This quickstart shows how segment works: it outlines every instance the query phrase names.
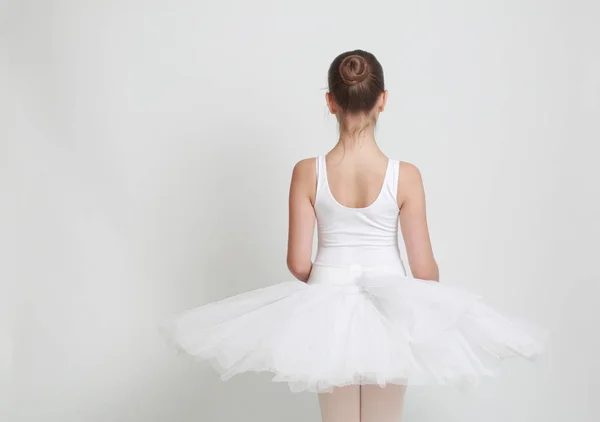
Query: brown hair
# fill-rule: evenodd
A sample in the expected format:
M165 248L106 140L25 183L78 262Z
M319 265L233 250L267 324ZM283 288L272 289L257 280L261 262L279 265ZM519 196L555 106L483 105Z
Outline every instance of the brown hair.
M328 80L329 90L335 101L343 111L352 113L367 112L373 109L379 96L384 90L384 79L382 66L372 53L361 50L355 50L343 53L336 57L331 64L328 73Z

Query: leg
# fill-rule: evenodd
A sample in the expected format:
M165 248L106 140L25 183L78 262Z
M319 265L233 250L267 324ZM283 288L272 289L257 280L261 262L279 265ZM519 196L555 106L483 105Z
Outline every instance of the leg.
M384 387L376 385L365 385L361 386L360 402L361 410L360 422L401 422L402 416L406 386L401 385L389 384Z
M350 386L335 387L333 391L328 393L319 393L318 395L322 418L322 422L360 422L360 386L356 385L348 385Z

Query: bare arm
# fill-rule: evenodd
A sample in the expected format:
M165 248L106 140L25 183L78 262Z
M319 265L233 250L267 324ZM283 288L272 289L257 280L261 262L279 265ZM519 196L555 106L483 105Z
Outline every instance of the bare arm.
M288 238L287 265L291 273L299 280L307 282L312 266L311 257L315 223L315 217L313 205L316 187L315 158L300 161L295 166L292 175L289 197L289 221Z
M398 189L398 201L400 208L400 223L407 251L410 268L414 278L439 281L439 269L434 257L427 223L425 194L421 174L417 167L407 162L401 162Z

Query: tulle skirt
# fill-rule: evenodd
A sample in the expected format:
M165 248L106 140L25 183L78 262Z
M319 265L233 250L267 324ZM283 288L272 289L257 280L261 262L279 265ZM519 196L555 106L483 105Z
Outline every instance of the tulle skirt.
M330 392L334 387L355 384L452 385L460 387L476 384L481 377L495 374L497 363L504 358L516 356L532 359L542 353L549 333L544 329L522 320L504 315L485 304L479 296L463 289L436 282L408 277L393 266L362 267L356 266L343 267L314 265L308 282L286 281L242 293L192 309L170 319L162 327L164 333L179 349L196 358L210 362L224 381L237 374L252 371L273 373L272 381L288 383L291 391Z

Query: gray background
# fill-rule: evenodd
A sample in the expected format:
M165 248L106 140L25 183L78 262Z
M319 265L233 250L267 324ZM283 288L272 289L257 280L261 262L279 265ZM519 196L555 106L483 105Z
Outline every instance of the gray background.
M0 146L1 228L0 421L83 422L217 421L319 421L315 395L289 393L286 385L270 383L268 374L247 374L223 384L208 366L196 365L166 346L155 330L159 321L172 313L242 291L289 279L285 264L288 189L292 166L298 159L323 153L336 142L336 121L326 113L324 98L327 66L339 52L360 47L375 53L384 66L390 97L376 136L387 155L419 165L425 179L432 239L443 282L475 290L500 309L540 323L553 331L548 353L536 363L508 362L497 379L485 380L477 390L465 393L439 388L411 388L407 396L406 421L590 422L599 420L599 386L598 296L599 172L597 165L600 100L599 2L590 1L475 1L271 2L3 0L0 4Z

